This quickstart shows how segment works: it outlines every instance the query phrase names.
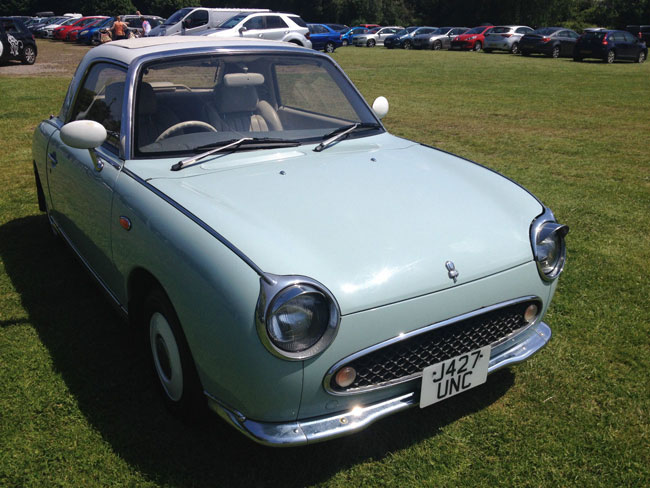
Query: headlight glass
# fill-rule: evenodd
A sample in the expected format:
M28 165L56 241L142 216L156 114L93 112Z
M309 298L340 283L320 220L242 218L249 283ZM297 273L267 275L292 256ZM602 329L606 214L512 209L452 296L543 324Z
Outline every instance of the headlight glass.
M563 270L566 258L566 249L564 239L569 231L569 226L558 224L551 213L548 209L544 214L536 219L531 226L531 243L533 250L534 257L537 263L538 269L542 278L548 281L555 280Z
M330 345L337 333L340 319L339 308L331 293L314 280L306 277L266 275L261 281L261 289L257 307L257 330L262 342L271 353L284 359L295 360L303 360L317 355Z
M276 346L283 350L291 352L300 352L308 349L318 342L327 328L330 318L329 305L326 298L318 291L301 286L294 286L277 298L271 308L271 313L267 320L267 331L270 338Z

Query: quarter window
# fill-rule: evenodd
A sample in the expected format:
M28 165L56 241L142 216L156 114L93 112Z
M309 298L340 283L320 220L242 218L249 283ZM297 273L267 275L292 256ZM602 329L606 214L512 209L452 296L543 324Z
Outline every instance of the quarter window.
M106 63L96 63L88 71L82 86L79 90L71 114L67 121L80 120L93 120L103 125L107 131L108 135L105 145L107 149L117 153L119 149L119 142L121 126L122 104L124 97L124 85L126 77L126 70L118 66Z
M284 28L288 27L286 23L280 16L267 16L266 19L266 29Z

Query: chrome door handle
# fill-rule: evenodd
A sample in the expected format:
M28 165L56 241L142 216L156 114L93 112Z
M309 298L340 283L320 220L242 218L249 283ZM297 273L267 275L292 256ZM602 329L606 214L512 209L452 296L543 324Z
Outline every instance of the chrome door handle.
M258 37L262 38L263 36L264 35L260 33L259 35L258 33Z
M48 153L48 159L51 163L52 166L55 166L58 162L56 158L56 153L54 152L50 152L52 153Z

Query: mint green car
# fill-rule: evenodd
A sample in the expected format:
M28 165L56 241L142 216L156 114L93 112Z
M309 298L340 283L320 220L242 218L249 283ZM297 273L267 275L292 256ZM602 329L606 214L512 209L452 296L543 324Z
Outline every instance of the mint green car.
M143 328L155 378L167 406L180 415L192 415L207 406L256 442L274 446L302 445L354 433L383 417L411 407L426 407L481 384L492 371L524 360L547 344L552 332L542 320L564 266L566 226L558 224L550 210L518 184L481 165L388 133L380 122L389 106L382 96L370 108L340 68L328 55L280 42L186 36L132 39L104 44L88 52L77 69L59 114L39 124L33 139L33 160L40 207L47 213L52 229L67 242L131 326Z

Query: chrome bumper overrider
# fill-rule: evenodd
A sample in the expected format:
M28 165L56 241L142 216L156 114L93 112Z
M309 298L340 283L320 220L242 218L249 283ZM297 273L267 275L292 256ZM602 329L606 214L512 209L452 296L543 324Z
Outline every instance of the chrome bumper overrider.
M330 416L284 423L256 422L225 406L206 393L210 408L241 432L257 442L265 445L277 447L288 447L314 443L358 432L379 419L419 404L419 390L367 406L361 406ZM551 336L551 329L543 321L493 349L488 369L490 373L509 365L523 361L546 345Z

